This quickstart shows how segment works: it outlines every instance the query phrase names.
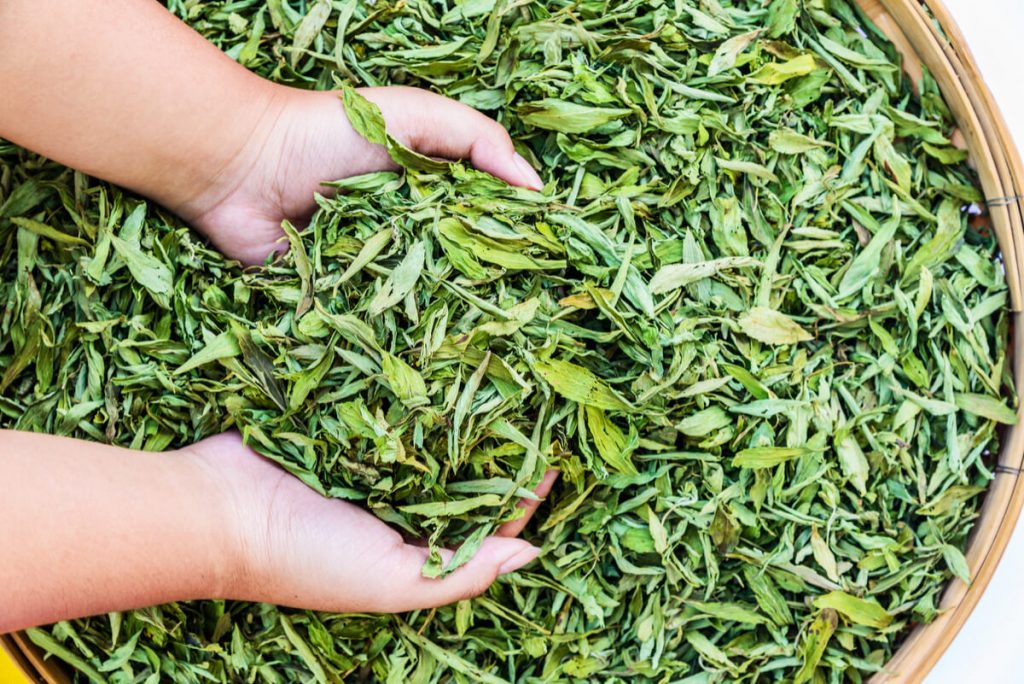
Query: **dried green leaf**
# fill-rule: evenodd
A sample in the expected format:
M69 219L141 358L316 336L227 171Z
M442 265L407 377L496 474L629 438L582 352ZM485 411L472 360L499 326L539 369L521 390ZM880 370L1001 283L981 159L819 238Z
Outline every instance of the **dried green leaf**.
M741 315L737 321L740 329L745 335L765 343L776 345L784 345L795 344L811 340L813 336L784 314L774 310L762 307L754 307Z
M833 591L814 599L815 607L826 609L833 609L854 623L879 629L887 627L894 618L880 605L876 601L869 599L862 599L840 591Z

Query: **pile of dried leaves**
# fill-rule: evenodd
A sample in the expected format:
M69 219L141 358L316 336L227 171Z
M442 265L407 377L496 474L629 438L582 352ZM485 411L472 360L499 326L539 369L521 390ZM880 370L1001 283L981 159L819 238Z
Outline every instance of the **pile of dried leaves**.
M964 154L949 143L952 121L931 79L913 96L893 49L846 0L624 0L170 2L170 7L243 64L275 80L305 87L399 83L428 87L487 111L503 123L548 182L542 193L515 188L461 165L440 163L390 145L404 171L345 179L302 232L286 225L291 252L268 267L243 271L206 246L178 220L115 189L0 142L1 425L160 450L238 426L253 446L323 493L361 503L388 522L437 546L462 542L458 565L552 465L564 474L528 536L545 549L541 561L468 603L404 616L328 615L223 600L173 605L58 624L30 636L86 678L110 682L457 681L857 682L883 664L911 624L930 620L945 582L968 574L962 551L997 449L997 423L1014 422L1007 364L1007 296L994 240L969 226L967 207L982 200ZM387 141L376 110L347 87L344 105L365 136Z

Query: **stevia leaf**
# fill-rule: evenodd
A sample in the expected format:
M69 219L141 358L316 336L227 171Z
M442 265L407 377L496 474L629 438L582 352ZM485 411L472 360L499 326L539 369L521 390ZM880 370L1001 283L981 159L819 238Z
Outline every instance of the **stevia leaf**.
M866 493L869 470L868 462L859 444L853 435L845 432L842 437L837 439L835 450L843 473L846 478L862 495Z
M241 353L238 343L231 331L225 331L208 340L203 348L194 354L184 363L176 368L173 372L176 375L184 374L217 360L234 357Z
M359 252L339 278L339 284L345 283L358 273L381 253L393 239L393 232L389 227L379 231L364 242Z
M34 644L45 652L69 664L95 684L107 684L108 680L92 664L64 646L44 630L37 628L32 628L25 631L29 638Z
M826 576L833 581L839 581L840 577L837 561L828 543L821 537L816 527L812 527L810 540L812 550L815 560L818 564L825 572Z
M836 611L827 608L820 611L808 628L798 650L801 666L794 678L794 684L802 684L811 681L838 625L838 616Z
M776 345L788 345L811 340L814 337L786 315L774 310L762 307L755 307L741 314L737 321L740 329L745 335L765 343Z
M19 217L13 217L9 220L14 224L22 228L45 238L68 244L79 245L84 245L89 244L85 240L62 232L50 226L35 220Z
M391 354L385 352L382 356L381 367L384 378L391 390L402 402L405 406L412 408L429 403L426 386L422 375L415 369L401 359Z
M253 341L251 333L236 322L231 321L231 332L237 343L245 365L252 374L253 384L270 399L282 410L286 409L287 403L280 383L276 377L274 363Z
M663 267L656 272L648 284L648 288L652 294L664 294L713 276L721 272L737 268L757 266L759 262L755 259L747 257L727 257L714 260L695 263L671 264Z
M441 25L450 24L488 14L495 8L496 0L466 0L466 1L452 8L441 17Z
M754 447L738 451L731 464L736 467L755 469L768 468L784 463L808 454L813 453L813 450L803 447Z
M689 14L694 24L698 27L712 34L723 34L728 33L729 28L715 17L694 7L685 5L681 8Z
M569 362L554 359L538 360L532 365L534 369L547 384L556 392L570 400L586 406L604 410L625 412L632 409L627 402L604 382L587 369Z
M702 657L706 659L716 667L721 667L731 671L735 670L735 666L726 653L719 648L711 641L699 631L694 630L690 630L684 633L684 638Z
M792 155L800 154L814 149L818 149L828 144L824 141L818 140L788 128L773 130L769 136L769 144L772 149L783 154Z
M491 530L491 526L481 526L467 537L444 566L441 572L435 576L444 576L448 575L464 565L474 557ZM423 574L426 577L431 577L425 566Z
M310 394L320 387L324 379L333 367L334 355L333 350L328 350L318 362L311 368L305 371L295 380L290 392L288 404L291 410L299 410L306 401Z
M982 487L963 485L955 485L950 487L918 509L919 514L926 516L936 516L945 514L956 509L967 501L984 491Z
M412 504L400 507L403 512L430 517L446 517L460 515L481 507L495 506L501 504L501 497L493 494L485 494L479 496L453 501L443 501L420 504Z
M904 192L909 192L911 188L912 176L912 169L910 163L896 151L890 138L884 135L877 135L874 141L874 154L878 163L893 179Z
M332 11L332 5L330 0L316 0L312 6L296 27L293 39L293 49L291 55L291 65L295 67L303 51L310 47L325 25Z
M668 533L658 516L653 513L648 513L648 529L655 552L664 554L668 549Z
M154 295L158 297L165 297L171 293L173 286L173 274L165 264L151 254L142 250L138 244L126 241L112 234L109 239L115 251L124 261L135 280Z
M732 38L722 43L715 52L709 65L707 75L713 77L734 67L739 56L760 34L762 30L758 29Z
M52 189L32 178L16 185L0 204L0 218L16 217L29 213L51 194Z
M630 115L632 110L624 108L590 106L551 98L548 98L520 106L520 117L525 124L539 128L567 133L583 133Z
M819 608L834 610L854 623L880 629L887 627L892 621L893 617L880 605L872 599L862 599L840 591L833 591L814 599L814 605Z
M630 442L615 423L599 408L592 405L586 405L586 412L588 429L602 461L614 472L630 474L636 474L637 470L628 458L631 448Z
M449 668L483 684L505 684L505 680L502 679L482 670L477 666L447 649L441 647L420 635L403 622L396 618L399 630L403 638L416 644L435 659Z
M750 75L747 80L753 83L772 86L781 84L792 79L807 75L813 72L818 68L813 56L809 54L804 54L784 62L775 62L766 64Z
M712 603L697 601L690 601L689 605L703 614L729 621L752 625L759 625L766 623L766 618L750 608L739 604L717 603Z
M968 156L967 150L951 147L938 147L925 142L920 146L927 154L941 163L949 165L961 163L967 160Z
M368 309L371 316L376 316L400 302L413 290L422 273L425 257L425 247L423 242L417 242L411 245L403 259L385 280L376 294L369 304Z
M693 414L676 425L676 429L686 436L693 437L704 437L719 429L732 424L733 420L725 410L718 406L713 406Z
M357 133L371 143L383 145L387 145L387 137L385 131L385 123L382 113L377 105L363 97L352 87L346 85L342 87L340 96L344 106L346 116Z
M819 44L823 47L831 54L843 61L855 66L867 68L876 67L880 67L893 68L886 59L871 58L861 53L847 47L831 39L825 35L821 35L818 39Z
M437 230L447 251L451 252L451 247L456 246L466 254L465 258L489 262L509 269L538 270L564 268L566 261L537 258L523 251L522 245L513 243L504 243L484 235L472 232L460 221L453 219L443 219L438 224Z
M897 211L893 217L879 228L865 248L856 256L845 273L839 285L838 297L842 299L860 291L870 280L876 276L881 262L882 253L891 243L900 225L900 215Z
M962 227L960 215L956 204L950 201L946 201L940 206L938 214L938 228L934 235L921 245L909 260L904 270L903 283L913 283L924 269L930 271L952 257L962 234Z
M969 584L971 582L970 569L967 561L962 552L957 548L951 545L947 544L942 547L943 558L950 572L964 582Z
M290 250L294 259L296 272L300 280L301 290L295 312L296 317L301 317L312 305L312 266L303 240L293 225L287 220L282 222L282 228L290 244Z
M777 625L785 625L793 623L793 616L784 597L768 574L750 565L746 565L743 569L743 575L747 584L753 592L756 601L761 610Z
M330 680L320 662L303 638L295 629L290 619L284 615L280 615L279 619L285 636L294 648L308 668L313 677L320 684L329 684Z
M752 162L731 160L716 158L717 165L722 169L752 176L774 182L778 182L778 177L763 165Z
M768 8L767 25L767 33L770 38L778 38L793 31L796 26L796 20L800 13L800 6L797 0L773 0Z
M140 630L124 643L117 647L108 660L101 665L99 669L100 672L112 672L123 668L133 654L137 646L138 640L142 633Z
M1017 414L1000 400L988 395L964 393L956 393L955 398L956 406L969 413L989 419L1003 424L1014 425L1018 422Z

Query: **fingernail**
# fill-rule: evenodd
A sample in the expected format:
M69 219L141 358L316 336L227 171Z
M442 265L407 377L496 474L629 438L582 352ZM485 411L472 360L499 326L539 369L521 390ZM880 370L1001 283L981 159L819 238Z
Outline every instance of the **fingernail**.
M543 182L541 178L525 158L518 153L514 153L513 160L519 170L523 185L531 189L538 190L543 187Z
M540 553L541 549L533 545L529 545L506 560L499 566L498 573L502 575L518 570L536 558Z

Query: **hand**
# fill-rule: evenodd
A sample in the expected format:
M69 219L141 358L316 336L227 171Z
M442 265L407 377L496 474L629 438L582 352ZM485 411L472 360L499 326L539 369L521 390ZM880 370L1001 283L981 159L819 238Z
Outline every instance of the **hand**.
M210 479L222 483L228 519L223 523L235 531L234 558L227 563L236 570L225 589L228 597L334 612L398 612L442 605L481 594L501 574L514 571L534 559L540 550L516 537L541 501L522 501L527 514L500 527L496 535L487 539L473 559L444 579L426 579L420 573L428 553L425 548L405 543L399 534L365 510L341 500L326 499L270 461L256 455L232 432L213 437L184 449L210 470ZM550 470L535 491L540 498L547 495L558 473ZM452 552L443 552L446 561Z
M63 0L7 0L0 9L0 136L79 170L137 191L178 213L228 255L249 264L260 263L273 251L287 248L278 242L282 218L301 224L314 210L313 193L326 181L393 167L384 151L360 138L347 122L338 94L289 88L261 79L220 51L152 0L113 0L102 3L70 3ZM361 93L380 107L392 135L423 154L468 160L475 166L515 184L540 188L540 178L514 150L508 135L498 123L468 107L422 90L407 88L369 88Z
M396 167L382 146L370 144L355 132L349 123L337 93L303 91L266 84L274 90L252 135L222 172L208 184L206 191L174 209L226 254L248 264L260 264L271 252L287 250L280 225L283 219L303 223L315 209L314 192L328 193L322 182ZM468 160L476 167L516 185L538 189L543 185L536 171L514 149L510 136L500 124L471 108L447 98L414 87L361 88L360 93L380 107L389 131L407 146L427 156Z

